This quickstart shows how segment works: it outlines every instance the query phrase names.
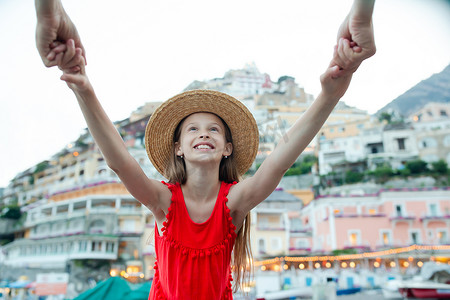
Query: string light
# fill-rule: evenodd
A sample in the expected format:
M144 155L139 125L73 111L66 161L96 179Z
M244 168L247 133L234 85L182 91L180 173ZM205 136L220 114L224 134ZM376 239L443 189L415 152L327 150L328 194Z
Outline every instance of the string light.
M255 266L268 265L278 263L282 261L287 262L309 262L338 261L355 260L359 260L365 258L376 258L377 262L381 262L381 257L386 256L393 255L415 251L435 251L450 250L450 245L440 245L432 246L412 245L412 246L373 252L367 252L363 253L346 255L330 256L322 256L300 257L278 257L271 259L260 261L255 261ZM436 259L432 256L430 260ZM409 257L408 260L411 261Z

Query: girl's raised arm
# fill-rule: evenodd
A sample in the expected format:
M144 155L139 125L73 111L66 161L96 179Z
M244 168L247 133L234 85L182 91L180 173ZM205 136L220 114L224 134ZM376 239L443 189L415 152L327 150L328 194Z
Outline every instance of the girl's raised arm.
M164 211L168 208L171 196L169 190L160 182L147 177L137 162L128 151L120 135L102 107L86 74L84 60L81 49L75 47L73 40L69 40L66 45L65 51L58 53L55 58L58 64L63 70L64 74L61 77L73 91L76 97L91 134L99 147L105 159L108 166L117 174L131 194L154 213L156 218L164 218ZM78 65L80 69L74 69L73 65Z

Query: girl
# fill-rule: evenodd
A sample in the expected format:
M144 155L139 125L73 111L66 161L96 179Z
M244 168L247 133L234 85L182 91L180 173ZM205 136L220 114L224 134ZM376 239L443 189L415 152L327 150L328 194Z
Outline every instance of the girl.
M156 259L155 272L149 299L232 299L232 281L234 276L236 290L249 268L251 257L249 245L249 212L273 192L284 174L316 134L348 87L352 74L343 74L339 71L355 64L355 44L346 39L340 38L335 49L332 62L321 78L322 91L311 106L292 127L253 176L242 180L242 176L252 164L258 148L258 131L256 123L251 114L239 101L228 95L214 91L204 90L187 91L166 101L152 115L147 126L145 140L147 152L152 163L163 176L168 179L168 183L148 179L138 164L128 152L122 139L102 108L86 75L83 51L70 39L52 50L47 59L55 62L63 71L61 79L65 81L75 94L90 131L103 154L109 167L116 172L130 193L139 201L151 210L156 219L155 240Z

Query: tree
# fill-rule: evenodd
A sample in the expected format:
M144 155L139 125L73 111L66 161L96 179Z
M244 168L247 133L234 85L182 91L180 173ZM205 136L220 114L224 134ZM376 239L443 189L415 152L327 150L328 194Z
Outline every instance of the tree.
M428 171L427 164L425 161L419 159L417 160L410 161L406 163L406 168L410 170L411 172L411 174L419 174L424 173Z
M345 182L349 184L360 182L361 182L364 177L364 174L362 173L350 171L347 171L345 177Z
M382 112L379 116L378 118L380 122L386 121L389 125L390 124L393 118L392 114L386 112Z
M447 162L442 159L439 159L441 160L432 163L432 171L439 174L447 174L448 172L448 167Z

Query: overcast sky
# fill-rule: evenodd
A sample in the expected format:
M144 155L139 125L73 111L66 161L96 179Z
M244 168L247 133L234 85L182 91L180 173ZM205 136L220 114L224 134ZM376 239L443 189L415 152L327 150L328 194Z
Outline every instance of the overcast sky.
M320 90L319 77L330 61L338 27L352 5L352 0L280 0L276 1L254 0L205 1L95 0L67 0L62 3L78 28L87 52L87 72L100 100L112 120L124 119L136 108L150 101L163 101L178 93L192 81L222 77L227 70L242 68L247 62L255 62L260 71L269 74L274 82L282 75L292 75L306 91L316 96ZM59 80L60 70L44 68L35 48L34 33L36 20L33 0L0 0L0 126L1 130L0 159L0 187L5 186L18 173L48 158L77 138L86 126L73 95L64 83ZM450 1L436 0L379 0L375 4L374 21L377 54L361 66L342 101L373 113L419 82L444 69L450 62Z

